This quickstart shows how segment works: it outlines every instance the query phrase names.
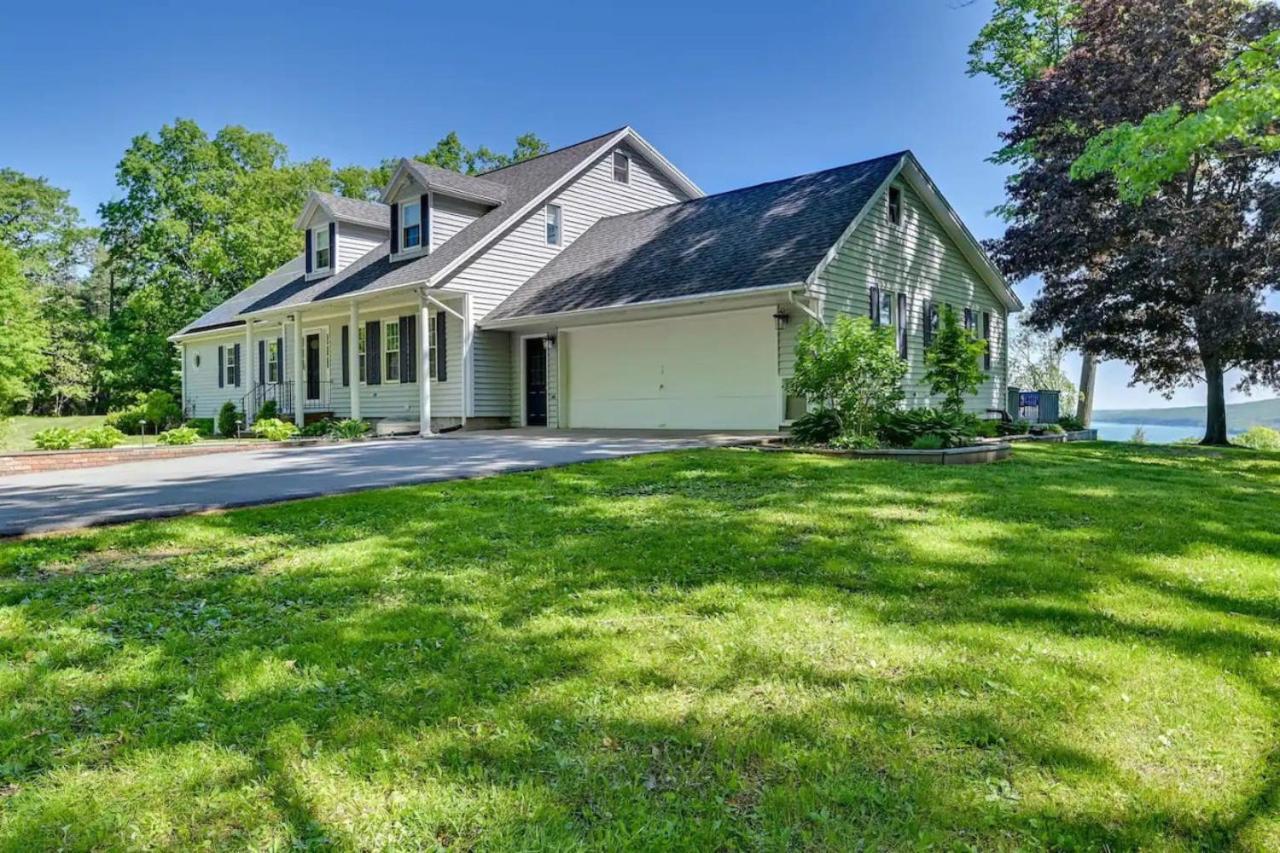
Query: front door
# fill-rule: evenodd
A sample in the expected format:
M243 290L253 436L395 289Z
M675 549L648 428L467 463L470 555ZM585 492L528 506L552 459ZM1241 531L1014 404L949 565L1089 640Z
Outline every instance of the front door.
M321 368L321 342L319 333L311 333L306 336L306 400L313 401L320 399Z
M525 402L526 424L530 426L547 426L547 359L543 338L529 338L524 341L525 383Z

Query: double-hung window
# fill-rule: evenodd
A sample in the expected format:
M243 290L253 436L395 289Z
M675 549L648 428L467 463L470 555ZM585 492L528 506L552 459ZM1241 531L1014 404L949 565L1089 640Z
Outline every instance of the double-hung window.
M548 204L545 209L545 219L546 241L548 246L562 246L562 208L558 205Z
M400 339L399 334L400 330L398 321L391 320L383 323L384 337L383 347L385 355L384 381L391 382L399 381L400 375Z
M274 384L280 382L280 358L279 345L277 341L270 341L267 345L267 374L268 382Z
M894 319L895 309L895 298L893 293L888 291L880 291L879 296L879 300L880 304L877 318L879 325L887 326L891 327L895 325Z
M901 190L896 187L890 187L888 193L888 215L890 224L897 226L901 224L902 220L902 201Z
M358 356L358 381L365 382L367 374L366 361L366 326L362 323L358 328L357 340Z
M615 182L626 184L630 184L630 169L631 161L629 156L620 151L613 152L613 178Z
M313 229L312 241L313 245L313 270L329 269L331 261L332 249L329 243L329 229L327 224Z
M417 248L422 245L421 208L420 200L419 201L405 202L400 205L401 230L400 251L406 251Z
M237 361L236 357L238 348L235 346L227 346L225 352L225 384L229 386L233 386L237 385Z

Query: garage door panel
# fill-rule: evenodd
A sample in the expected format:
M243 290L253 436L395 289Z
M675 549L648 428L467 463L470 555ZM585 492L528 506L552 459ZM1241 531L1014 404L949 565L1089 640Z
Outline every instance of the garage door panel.
M571 426L605 428L776 429L779 417L776 335L771 308L652 322L620 324L570 331L568 349L569 422Z

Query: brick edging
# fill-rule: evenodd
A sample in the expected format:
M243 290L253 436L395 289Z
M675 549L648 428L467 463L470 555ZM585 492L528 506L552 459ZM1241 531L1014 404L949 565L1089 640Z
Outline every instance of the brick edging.
M0 477L11 475L103 466L132 462L253 450L261 448L262 444L249 444L239 443L220 445L212 442L185 446L172 446L154 445L143 448L84 449L59 451L35 451L16 453L0 454Z

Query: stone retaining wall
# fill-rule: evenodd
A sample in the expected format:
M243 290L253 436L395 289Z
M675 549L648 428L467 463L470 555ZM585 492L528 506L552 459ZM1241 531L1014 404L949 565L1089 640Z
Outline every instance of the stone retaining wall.
M109 449L83 449L59 451L37 451L7 454L0 454L0 476L80 468L96 467L131 462L250 450L262 446L261 443L221 442L208 442L185 446L171 446L155 445L144 447L120 447Z

